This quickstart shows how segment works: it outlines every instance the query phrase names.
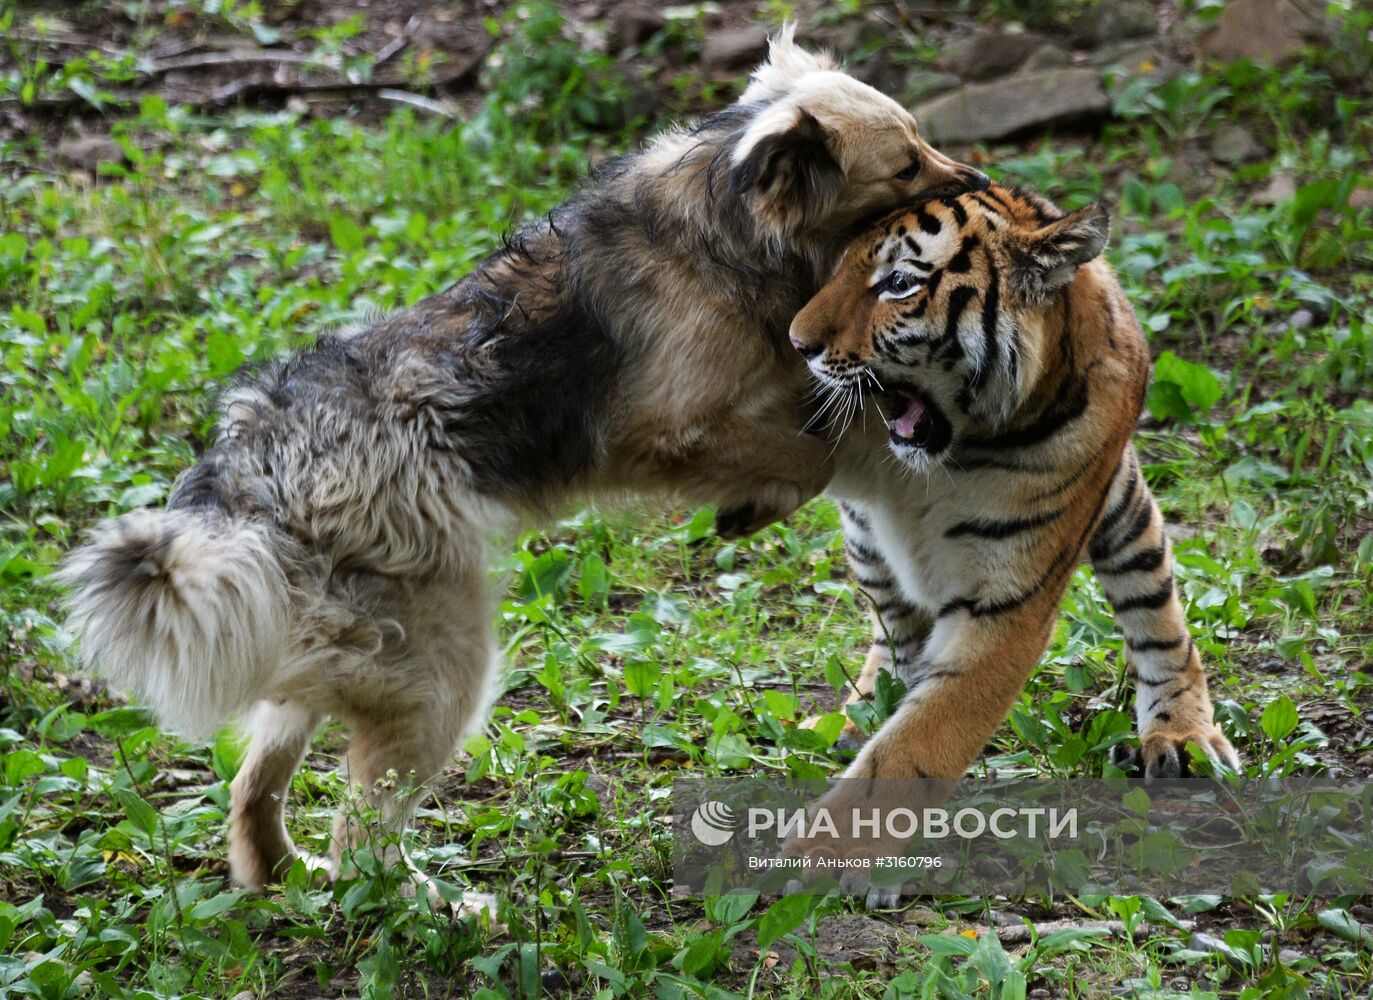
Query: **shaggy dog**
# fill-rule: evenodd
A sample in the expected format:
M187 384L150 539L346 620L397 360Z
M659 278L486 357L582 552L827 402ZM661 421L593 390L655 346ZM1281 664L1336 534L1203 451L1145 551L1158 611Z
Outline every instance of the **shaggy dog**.
M425 781L444 767L461 736L482 721L496 671L488 556L491 540L579 504L647 494L716 505L723 533L748 532L787 514L825 487L828 445L800 431L805 367L785 344L789 321L828 275L845 235L858 220L935 190L986 184L981 174L944 157L921 140L914 120L898 104L795 45L785 30L737 103L690 130L673 130L600 172L584 191L520 233L455 286L360 332L322 338L315 346L243 379L223 395L216 444L178 480L166 510L135 511L104 527L64 565L71 619L88 661L114 683L141 693L168 727L197 738L243 716L252 739L232 789L230 865L236 883L259 889L298 857L283 821L288 786L322 717L338 717L352 729L347 771L393 831L406 824L415 796L396 788ZM364 834L342 813L335 825L329 871Z

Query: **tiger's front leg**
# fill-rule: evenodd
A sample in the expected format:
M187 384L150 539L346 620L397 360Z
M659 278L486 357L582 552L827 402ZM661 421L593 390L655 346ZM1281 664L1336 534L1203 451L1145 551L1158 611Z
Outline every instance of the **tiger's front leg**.
M782 848L785 856L811 855L812 865L822 857L837 855L873 859L903 854L905 844L865 835L859 838L847 826L854 811L897 806L915 809L939 803L910 801L912 788L950 788L974 760L1006 716L1048 644L1062 587L1048 587L1014 609L992 601L962 602L941 612L909 677L907 695L898 710L868 742L834 788L812 806L828 810L839 836L792 840ZM896 905L900 888L873 887L868 879L871 868L847 868L839 884L845 891L865 893L869 908ZM909 782L940 778L939 784L915 786Z
M1205 673L1176 591L1170 545L1161 514L1139 470L1137 456L1131 446L1120 465L1106 507L1089 549L1094 570L1113 606L1125 636L1130 671L1136 681L1136 709L1145 778L1180 777L1188 771L1187 743L1200 747L1215 763L1238 771L1240 758L1214 721Z
M840 504L840 516L845 543L845 551L854 581L871 602L869 611L873 626L873 639L863 666L844 704L849 705L872 699L879 673L885 671L905 681L916 663L932 624L929 615L909 601L900 590L892 568L880 551L866 512L853 503ZM849 717L836 743L839 748L852 751L862 746L868 734ZM819 720L818 716L801 723L807 729Z

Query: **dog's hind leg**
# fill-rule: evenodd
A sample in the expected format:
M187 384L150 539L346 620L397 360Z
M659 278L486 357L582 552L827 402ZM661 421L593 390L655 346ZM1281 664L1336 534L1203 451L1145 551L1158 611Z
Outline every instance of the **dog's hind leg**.
M407 859L399 838L409 823L423 784L439 773L451 758L461 738L483 722L498 662L489 614L484 573L464 581L431 584L408 593L399 617L403 635L378 654L377 674L385 690L377 690L370 704L351 707L346 719L354 733L346 757L349 776L365 805L376 810L376 823L363 822L355 803L346 804L335 819L333 850L341 862L343 852L379 843L382 864L405 863L414 884L429 887L429 880ZM479 908L491 910L488 900L481 899Z
M248 726L251 736L246 757L231 786L230 842L229 857L231 876L236 883L257 892L284 872L299 856L285 828L284 808L292 777L299 766L320 719L318 714L292 702L258 702Z

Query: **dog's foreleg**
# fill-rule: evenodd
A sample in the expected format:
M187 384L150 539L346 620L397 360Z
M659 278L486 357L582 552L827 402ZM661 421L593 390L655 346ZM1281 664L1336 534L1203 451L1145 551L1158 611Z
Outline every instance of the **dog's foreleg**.
M669 454L664 448L647 463L655 467L643 470L642 480L657 479L688 503L711 503L717 508L717 529L723 537L741 537L786 517L823 490L834 471L828 443L785 423L775 423L734 415L717 422L696 438L685 455Z

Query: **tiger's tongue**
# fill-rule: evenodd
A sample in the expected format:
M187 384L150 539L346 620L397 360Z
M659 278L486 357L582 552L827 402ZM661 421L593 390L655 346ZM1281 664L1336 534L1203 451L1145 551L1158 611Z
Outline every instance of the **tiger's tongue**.
M907 407L892 423L892 429L898 436L907 439L912 439L915 434L915 428L925 414L927 408L924 402L917 398L910 396L906 396Z

